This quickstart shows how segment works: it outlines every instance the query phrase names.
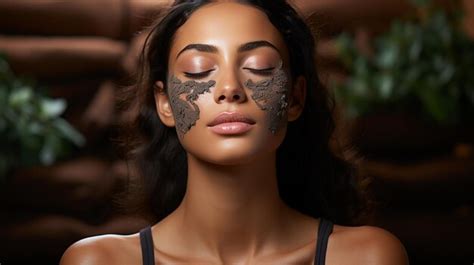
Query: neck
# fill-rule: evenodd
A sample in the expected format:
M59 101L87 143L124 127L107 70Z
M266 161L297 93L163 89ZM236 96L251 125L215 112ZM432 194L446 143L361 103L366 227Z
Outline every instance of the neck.
M175 212L177 217L181 224L181 229L190 245L203 247L200 252L204 251L214 257L219 257L220 262L234 262L237 257L250 257L257 256L267 242L273 240L281 231L277 231L281 225L286 207L279 197L276 174L275 155L274 153L255 160L248 164L235 166L220 166L202 161L188 154L188 176L187 191L181 204Z

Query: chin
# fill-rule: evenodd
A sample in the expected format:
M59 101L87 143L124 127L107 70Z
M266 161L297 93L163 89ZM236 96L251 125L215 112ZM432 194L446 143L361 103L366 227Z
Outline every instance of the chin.
M197 159L212 164L227 166L248 164L258 161L275 153L279 145L282 143L285 136L286 130L280 130L280 132L274 135L264 130L259 130L258 129L245 135L235 136L218 136L212 133L199 131L191 131L184 139L181 143L186 151L188 153ZM199 142L194 139L201 139Z
M221 165L234 165L245 164L249 163L253 161L258 157L262 155L262 149L266 149L269 147L260 146L257 144L253 144L248 142L244 143L238 139L228 139L212 146L212 150L200 150L201 152L197 153L197 157L210 163Z
M252 141L248 139L238 138L230 138L228 139L222 140L210 145L203 142L198 146L195 144L186 148L187 152L196 158L202 161L205 161L212 164L226 166L234 166L254 163L275 152L281 142L279 138L269 138L256 140Z

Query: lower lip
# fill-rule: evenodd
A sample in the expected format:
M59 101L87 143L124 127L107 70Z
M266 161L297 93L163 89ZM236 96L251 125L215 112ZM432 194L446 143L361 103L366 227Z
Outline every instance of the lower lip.
M210 127L211 131L218 134L225 135L239 134L244 133L248 131L252 128L253 125L247 123L241 122L232 122L228 123L224 123L220 124Z

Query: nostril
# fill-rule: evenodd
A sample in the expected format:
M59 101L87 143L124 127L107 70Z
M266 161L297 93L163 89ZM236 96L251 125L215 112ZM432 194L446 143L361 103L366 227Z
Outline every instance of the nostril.
M235 101L240 101L242 98L244 96L239 93L235 93L232 95L227 95L227 96L224 94L220 95L217 100L220 101L228 100Z

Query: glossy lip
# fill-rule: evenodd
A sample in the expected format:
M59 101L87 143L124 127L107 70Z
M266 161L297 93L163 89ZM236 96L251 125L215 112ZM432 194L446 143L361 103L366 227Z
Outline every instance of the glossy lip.
M213 127L220 124L227 123L244 123L252 125L256 122L251 118L247 116L237 112L222 112L212 121L206 126Z
M242 134L250 130L253 126L253 125L247 123L241 122L230 122L226 123L222 123L211 127L209 127L211 131L217 134L222 135L233 135Z
M255 123L253 119L240 113L236 112L223 112L216 117L213 121L208 124L208 126L212 132L221 135L233 135L242 134L248 131L252 128Z

